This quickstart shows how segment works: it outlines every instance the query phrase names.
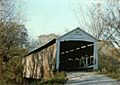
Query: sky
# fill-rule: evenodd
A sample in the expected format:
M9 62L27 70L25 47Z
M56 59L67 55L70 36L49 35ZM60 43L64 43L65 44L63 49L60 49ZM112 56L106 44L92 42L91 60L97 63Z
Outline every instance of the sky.
M25 0L24 3L25 1L26 8L27 20L25 24L27 29L28 29L29 34L34 37L36 37L40 35L45 34L55 33L60 35L65 33L66 32L67 32L78 27L79 26L80 28L80 25L77 18L76 17L76 12L72 10L75 9L76 9L78 5L79 6L82 8L81 11L84 12L88 11L89 6L91 3L92 2L96 1L94 0ZM77 12L77 13L81 14L78 12ZM82 24L82 19L81 22Z

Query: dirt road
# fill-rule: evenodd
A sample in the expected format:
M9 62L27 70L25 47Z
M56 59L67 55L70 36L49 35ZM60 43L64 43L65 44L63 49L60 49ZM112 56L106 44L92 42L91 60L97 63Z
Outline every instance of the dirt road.
M67 75L68 79L69 79L65 85L120 85L120 81L115 80L105 76L105 75L98 74L94 72L68 72Z

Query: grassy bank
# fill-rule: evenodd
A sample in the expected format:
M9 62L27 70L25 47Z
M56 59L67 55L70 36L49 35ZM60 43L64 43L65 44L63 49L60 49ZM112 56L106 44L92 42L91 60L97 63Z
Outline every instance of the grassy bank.
M29 79L25 80L23 85L64 85L62 84L66 83L67 79L68 80L65 73L63 72L56 72L52 77L39 79L40 80L33 79Z
M99 55L99 69L100 73L104 74L112 78L120 80L120 64L119 60L118 60L119 59L119 56L117 56L118 58L117 60L117 58L115 58L115 56L109 56L103 55Z
M60 85L66 83L66 81L69 79L66 78L66 74L63 72L56 72L54 76L50 78L46 79L42 79L39 83L39 85Z

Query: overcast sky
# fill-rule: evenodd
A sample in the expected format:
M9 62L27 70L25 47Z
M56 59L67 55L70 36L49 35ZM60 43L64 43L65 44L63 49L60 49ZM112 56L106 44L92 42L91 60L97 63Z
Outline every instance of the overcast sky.
M85 12L88 11L89 6L91 3L92 2L96 2L100 0L25 0L26 7L27 19L26 26L30 34L34 37L35 37L42 34L47 34L51 33L62 34L73 29L74 29L79 26L78 20L77 19L75 15L75 12L71 9L76 6L77 7L80 3L80 5L82 9L81 11ZM82 24L82 19L81 22Z

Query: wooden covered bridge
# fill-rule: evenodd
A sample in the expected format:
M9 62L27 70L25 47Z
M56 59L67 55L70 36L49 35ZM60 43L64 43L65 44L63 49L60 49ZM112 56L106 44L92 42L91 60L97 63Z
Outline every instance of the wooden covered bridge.
M41 47L31 52L24 57L23 61L24 67L24 71L23 71L25 79L26 78L30 78L41 79L39 78L44 77L46 78L52 76L54 71L56 70L63 71L77 70L93 68L91 69L98 69L98 40L78 27L78 28L75 29L67 33L62 36L61 36L56 39L54 39Z

